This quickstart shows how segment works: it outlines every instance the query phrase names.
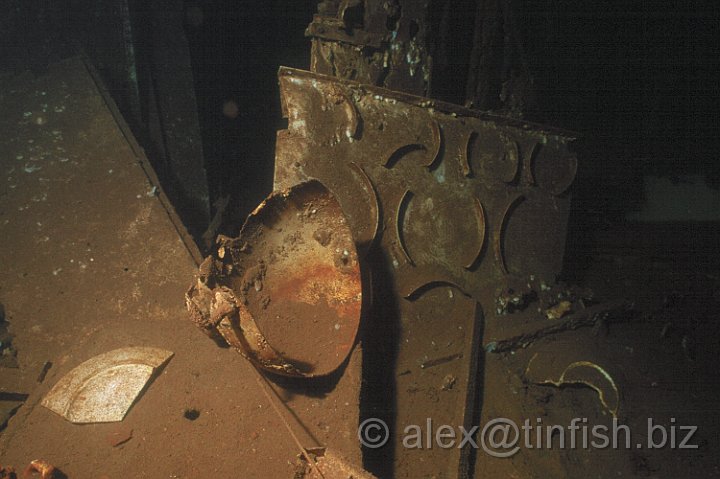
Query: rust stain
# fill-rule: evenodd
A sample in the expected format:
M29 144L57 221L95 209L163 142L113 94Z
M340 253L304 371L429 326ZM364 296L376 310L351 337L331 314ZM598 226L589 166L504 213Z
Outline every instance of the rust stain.
M306 265L298 271L289 272L287 279L267 286L271 289L270 295L273 301L300 301L309 304L326 304L337 312L340 317L354 317L359 314L361 303L361 282L359 273L341 273L333 266L325 264L316 264L314 265Z

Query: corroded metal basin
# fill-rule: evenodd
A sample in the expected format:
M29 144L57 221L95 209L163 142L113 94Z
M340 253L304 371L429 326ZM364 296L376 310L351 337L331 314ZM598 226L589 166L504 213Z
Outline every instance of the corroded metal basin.
M340 205L333 194L319 181L309 181L269 196L247 219L238 238L218 237L217 256L206 259L201 268L197 283L187 293L187 303L194 320L211 335L218 334L261 368L283 375L308 377L327 375L339 367L351 351L358 331L361 313L362 291L360 268L353 238Z

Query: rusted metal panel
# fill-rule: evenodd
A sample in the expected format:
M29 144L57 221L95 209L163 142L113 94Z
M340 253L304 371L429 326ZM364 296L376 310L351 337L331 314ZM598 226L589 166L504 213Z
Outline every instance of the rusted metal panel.
M312 178L320 180L337 195L361 248L379 239L387 251L400 295L406 298L433 278L457 285L462 290L480 300L490 287L495 289L506 277L532 275L553 283L562 266L569 199L567 191L575 175L577 161L567 146L571 137L565 132L498 117L487 116L456 106L291 69L279 71L284 111L288 118L288 129L278 132L275 178L276 191Z
M276 150L275 189L280 190L311 179L318 179L333 192L342 207L361 255L375 254L383 264L373 274L385 274L398 307L374 307L380 314L367 318L380 330L397 321L396 358L387 360L396 395L388 403L395 404L393 468L412 477L434 473L464 478L468 473L468 455L455 448L424 450L422 463L401 443L403 428L429 418L445 424L471 424L476 404L469 395L482 384L479 369L481 335L502 327L503 317L495 312L499 296L516 284L553 284L562 266L569 201L568 191L578 165L568 145L573 135L559 130L483 114L454 105L297 70L281 69L279 75L283 109L289 128L279 132Z

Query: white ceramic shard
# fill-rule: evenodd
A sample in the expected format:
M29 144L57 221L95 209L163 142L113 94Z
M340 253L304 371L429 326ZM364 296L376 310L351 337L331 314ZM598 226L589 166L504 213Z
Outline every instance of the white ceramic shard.
M74 423L91 423L114 422L122 420L157 368L165 364L174 354L170 351L149 347L130 347L115 350L96 356L79 365L59 380L42 401L42 405Z

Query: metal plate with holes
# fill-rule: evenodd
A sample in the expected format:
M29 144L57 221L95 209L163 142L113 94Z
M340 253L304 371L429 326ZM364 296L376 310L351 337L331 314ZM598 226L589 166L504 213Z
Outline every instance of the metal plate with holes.
M280 83L284 113L288 120L288 129L278 132L275 174L276 191L309 179L318 179L335 192L361 250L378 240L387 253L400 290L417 281L417 271L441 270L444 278L479 300L490 285L494 290L506 275L546 277L551 283L560 271L564 249L569 199L567 192L575 176L577 161L567 146L572 138L565 132L503 118L483 115L457 106L290 69L280 69Z
M497 322L488 313L492 312L496 293L517 278L533 276L553 283L562 266L569 201L567 191L575 176L576 160L568 148L571 135L561 131L471 111L458 106L283 67L279 74L283 111L289 127L277 134L275 187L277 191L314 178L334 192L347 219L361 257L366 254L373 267L373 295L383 301L373 306L368 330L376 332L384 367L363 371L365 381L389 385L375 400L379 410L393 403L396 410L387 417L395 440L393 472L404 477L468 477L472 451L439 448L424 450L421 463L400 443L403 427L427 417L440 418L448 424L470 424L477 410L473 392L478 391L481 336ZM364 342L364 354L372 354L372 343Z

